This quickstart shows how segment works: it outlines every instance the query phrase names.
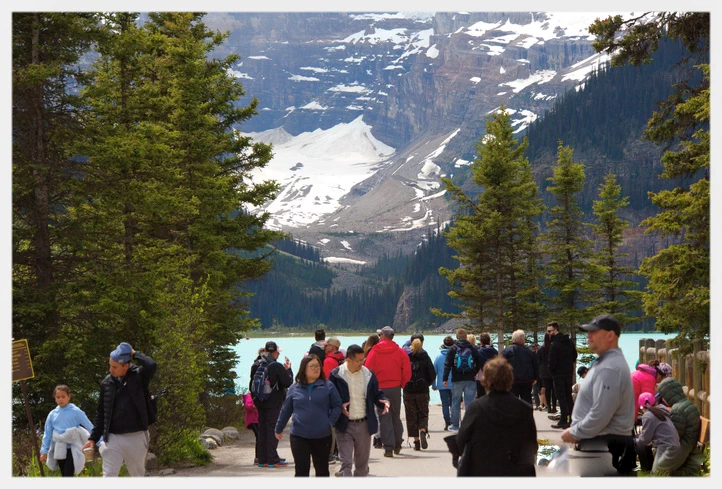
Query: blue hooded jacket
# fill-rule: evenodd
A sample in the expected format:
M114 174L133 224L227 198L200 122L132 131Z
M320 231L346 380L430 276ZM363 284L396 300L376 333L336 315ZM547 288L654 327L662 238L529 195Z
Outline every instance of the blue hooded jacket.
M448 348L445 348L440 351L439 355L435 358L434 363L434 367L436 374L436 378L433 383L432 386L433 389L442 390L450 390L452 386L451 372L449 375L447 380L448 382L448 387L443 387L443 376L444 366L448 352Z
M293 414L290 430L291 434L302 438L313 439L324 438L332 434L331 429L341 413L341 398L336 388L330 381L318 379L312 384L306 385L296 382L289 388L281 409L279 417L275 426L275 433L281 433Z

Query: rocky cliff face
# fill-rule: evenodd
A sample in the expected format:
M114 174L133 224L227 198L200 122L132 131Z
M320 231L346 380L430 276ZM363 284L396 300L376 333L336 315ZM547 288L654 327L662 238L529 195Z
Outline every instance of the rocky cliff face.
M259 140L278 141L279 130L285 131L284 145L274 145L276 156L266 172L285 187L277 202L271 205L277 226L322 249L323 255L364 261L373 260L381 251L397 248L413 249L428 230L452 218L439 177L454 175L476 157L475 145L485 132L485 118L503 104L511 112L517 133L542 114L566 91L581 86L587 73L607 60L593 51L587 28L596 16L588 13L500 12L441 12L433 14L372 13L242 13L209 13L204 20L212 28L230 31L231 35L218 54L238 53L242 58L232 72L242 81L248 97L257 97L260 102L259 114L239 129ZM317 140L336 138L334 146L313 150ZM314 211L304 214L296 205L305 197ZM359 128L355 136L348 132L353 127ZM322 164L320 157L334 155ZM338 127L346 131L339 140ZM347 177L362 167L352 180Z

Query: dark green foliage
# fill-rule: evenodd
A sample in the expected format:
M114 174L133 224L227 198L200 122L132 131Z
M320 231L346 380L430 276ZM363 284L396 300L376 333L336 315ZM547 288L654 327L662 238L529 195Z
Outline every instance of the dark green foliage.
M445 234L451 247L457 252L458 268L441 267L438 272L449 281L452 297L459 299L466 319L484 329L490 327L497 328L501 332L514 330L529 325L529 321L538 318L537 301L527 299L537 295L539 285L536 270L538 255L536 239L537 226L534 221L543 210L529 162L524 155L527 145L526 137L520 142L514 139L509 115L503 106L487 120L486 135L477 143L478 157L472 164L474 183L483 190L475 200L448 178L442 179L453 200L459 205L454 224Z
M611 62L616 66L646 64L656 53L662 39L679 40L688 51L688 62L680 65L676 72L679 77L667 99L662 101L648 122L646 138L666 148L662 160L664 170L661 176L666 179L689 178L676 188L649 194L651 201L663 210L642 222L649 232L656 232L660 237L673 236L678 240L642 263L639 271L649 279L643 305L647 314L656 317L658 329L665 332L677 331L680 338L708 338L710 325L710 183L709 178L710 156L710 68L709 64L710 12L662 12L648 15L653 18L642 23L638 17L624 21L618 16L596 21L589 30L598 36L594 49L614 54ZM621 36L616 35L623 27L627 31Z
M612 69L608 65L592 73L584 82L584 88L580 90L571 90L565 93L544 116L530 125L527 131L529 142L528 156L533 162L546 154L551 156L557 152L556 142L560 139L580 153L590 150L604 154L608 160L622 160L630 143L641 137L650 114L657 108L658 102L668 97L672 91L672 85L678 81L674 68L686 53L679 42L668 41L662 43L659 51L650 64L642 66L628 66Z
M251 252L283 237L281 233L263 229L268 215L245 213L245 205L260 206L277 192L276 182L249 180L250 173L271 160L271 146L254 142L233 129L256 114L256 99L247 106L237 106L244 89L229 72L238 57L212 58L212 54L226 36L206 29L200 13L150 13L143 24L135 13L19 15L14 18L14 82L16 86L13 169L17 178L13 192L14 230L13 337L29 339L37 381L28 382L36 427L41 425L54 404L50 394L55 383L70 384L76 404L94 418L99 382L107 372L108 353L122 340L158 361L158 371L150 387L159 397L158 421L152 429L151 449L163 460L195 454L188 440L204 426L209 400L233 386L232 372L238 360L233 346L257 321L249 316L248 296L237 288L242 282L261 277L270 267L265 255L248 256L233 251ZM93 40L96 60L71 84L72 67ZM13 405L15 429L26 423L21 404ZM50 179L37 179L41 163ZM43 195L43 211L38 215L37 195ZM43 146L45 157L26 150ZM52 128L38 139L38 127Z
M548 258L546 287L553 292L550 300L554 314L553 318L564 330L574 332L576 327L596 314L600 289L599 278L602 270L593 262L593 245L584 228L583 214L578 201L579 195L584 187L585 179L584 165L573 161L573 150L560 141L558 145L558 158L553 177L548 178L552 185L547 190L553 194L557 203L550 211L550 219L546 224L544 239L544 249Z
M639 318L632 318L629 314L640 310L641 291L637 289L635 282L629 279L635 272L634 267L624 265L623 261L627 255L618 251L623 239L623 232L630 224L619 216L620 211L628 205L628 197L622 197L622 187L616 183L616 176L610 172L599 189L599 200L594 202L593 209L596 221L589 225L594 232L597 243L597 252L594 260L601 271L598 282L602 291L602 301L599 305L600 311L614 315L623 326Z

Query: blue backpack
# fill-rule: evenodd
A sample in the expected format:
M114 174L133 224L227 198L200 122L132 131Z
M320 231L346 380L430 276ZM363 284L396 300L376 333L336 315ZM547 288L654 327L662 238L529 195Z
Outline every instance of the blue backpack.
M273 389L268 378L268 370L269 362L264 361L260 361L257 368L254 373L251 388L251 395L254 402L268 400L271 396Z
M456 354L456 366L457 370L461 373L468 373L474 371L474 361L471 348L467 347L462 348L458 348Z

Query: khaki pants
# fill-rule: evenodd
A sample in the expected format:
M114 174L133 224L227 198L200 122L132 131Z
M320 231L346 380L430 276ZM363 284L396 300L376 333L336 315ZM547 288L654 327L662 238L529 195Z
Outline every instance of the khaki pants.
M98 447L103 464L103 477L117 477L124 462L131 477L145 477L145 464L149 443L149 433L147 430L130 433L122 434L117 434L111 433L107 442L101 442Z

